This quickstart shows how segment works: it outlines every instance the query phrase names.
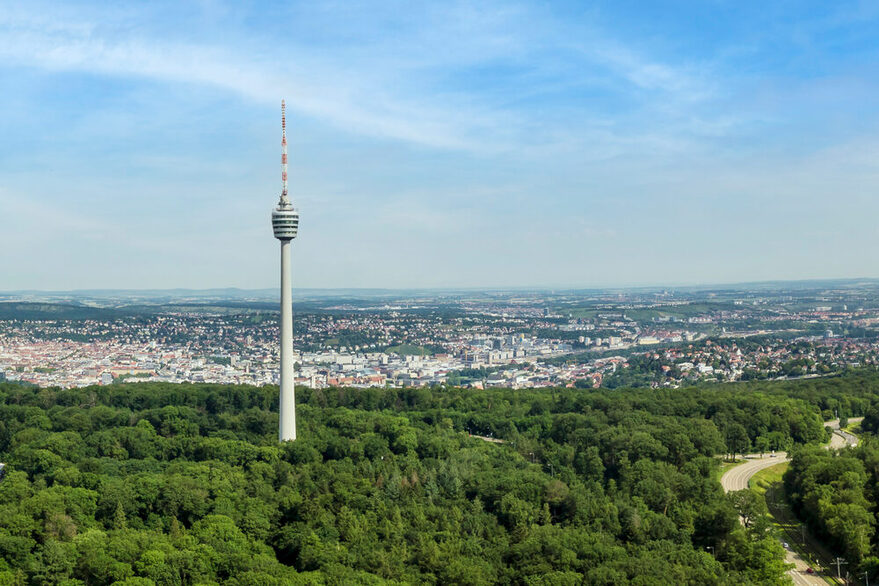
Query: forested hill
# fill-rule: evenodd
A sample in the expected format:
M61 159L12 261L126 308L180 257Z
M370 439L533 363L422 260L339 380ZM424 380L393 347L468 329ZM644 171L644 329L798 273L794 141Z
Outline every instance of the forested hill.
M716 454L744 449L751 444L777 448L827 439L823 421L836 408L850 415L862 414L876 399L879 380L872 373L843 378L666 391L348 389L298 390L299 439L295 443L277 445L277 389L236 386L135 384L67 390L0 385L0 461L8 463L0 485L0 584L225 584L234 585L390 583L433 584L784 584L783 551L764 523L741 527L733 504L720 489ZM468 436L467 432L504 438L505 443L490 443Z

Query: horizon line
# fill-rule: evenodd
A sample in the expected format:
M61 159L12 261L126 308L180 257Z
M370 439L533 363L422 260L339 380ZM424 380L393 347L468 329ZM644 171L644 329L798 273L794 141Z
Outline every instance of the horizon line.
M866 282L879 284L879 277L838 277L834 278L777 279L751 281L663 284L596 285L592 286L576 285L457 286L445 287L293 287L294 291L304 292L313 291L383 291L388 292L489 291L604 291L670 289L713 288L728 288L766 285L840 283ZM148 293L234 291L245 293L275 291L276 287L245 288L237 287L206 287L202 288L184 287L158 288L100 288L64 289L23 289L0 291L0 296L31 294L54 294L117 293Z

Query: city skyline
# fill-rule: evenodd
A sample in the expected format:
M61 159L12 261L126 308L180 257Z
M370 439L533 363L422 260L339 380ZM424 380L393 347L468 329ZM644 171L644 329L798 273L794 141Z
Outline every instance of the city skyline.
M487 294L442 293L392 297L317 296L298 303L293 340L284 351L277 301L266 302L248 297L168 300L97 305L24 301L0 303L0 379L44 386L76 387L129 380L154 382L277 385L284 387L284 355L290 356L298 368L287 381L299 388L461 385L505 386L514 388L587 386L656 385L670 387L710 381L736 381L783 377L819 377L876 364L879 348L872 332L879 321L879 282L815 283L810 287L767 286L724 290L597 292L515 292Z
M877 150L875 9L854 3L759 6L680 4L661 6L513 2L407 7L386 3L264 5L251 9L216 1L181 8L171 3L137 7L109 7L87 2L52 4L10 2L0 19L0 79L7 90L0 98L0 125L7 139L0 148L0 215L8 219L2 232L4 289L278 287L263 219L265 194L273 192L277 95L288 95L292 121L294 195L309 219L308 236L296 250L297 283L305 288L505 288L509 287L608 288L879 276L859 252L879 246L871 218L879 211L876 198Z

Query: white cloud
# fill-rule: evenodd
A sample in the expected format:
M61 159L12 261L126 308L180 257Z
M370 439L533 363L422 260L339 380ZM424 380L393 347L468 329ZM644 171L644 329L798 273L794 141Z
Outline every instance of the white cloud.
M309 64L307 56L291 55L292 65L280 65L273 59L243 56L233 49L164 41L131 39L115 40L98 36L90 25L73 23L69 26L10 26L7 22L3 42L0 46L0 58L8 64L24 64L54 70L79 71L113 75L132 76L179 83L199 83L215 86L263 103L275 103L284 95L290 106L307 115L327 121L341 128L371 136L402 140L433 147L480 150L490 147L490 138L480 145L474 138L478 127L488 128L499 122L497 113L475 112L469 107L459 104L444 107L408 100L367 82L368 75L354 76L343 70L331 70L318 63Z

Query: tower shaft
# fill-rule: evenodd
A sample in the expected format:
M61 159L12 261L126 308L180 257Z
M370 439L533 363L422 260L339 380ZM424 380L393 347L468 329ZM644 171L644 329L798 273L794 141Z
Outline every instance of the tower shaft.
M291 240L281 240L281 301L280 332L280 370L279 441L291 441L296 439L295 396L294 383L293 338L291 255Z

